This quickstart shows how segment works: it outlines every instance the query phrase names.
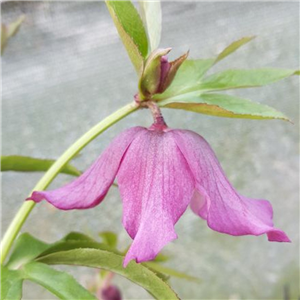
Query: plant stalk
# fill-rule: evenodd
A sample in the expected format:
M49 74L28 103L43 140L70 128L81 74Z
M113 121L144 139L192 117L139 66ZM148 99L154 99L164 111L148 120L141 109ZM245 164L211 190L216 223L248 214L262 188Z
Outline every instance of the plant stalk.
M54 179L63 167L88 144L100 134L114 124L138 109L139 105L135 102L131 102L118 110L93 127L82 136L64 152L48 170L33 189L38 191L45 190ZM0 248L1 258L1 264L3 264L8 253L23 224L36 204L34 201L29 200L24 202L12 221L3 237Z

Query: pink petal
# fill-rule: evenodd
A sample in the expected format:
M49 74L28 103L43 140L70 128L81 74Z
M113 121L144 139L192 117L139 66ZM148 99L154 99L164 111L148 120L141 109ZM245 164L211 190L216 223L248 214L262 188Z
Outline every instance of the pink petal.
M91 166L91 167L75 180L68 184L58 189L50 191L36 191L26 200L34 200L35 202L39 202L44 199L56 207L63 210L78 209L84 209L93 207L99 204L104 198L113 182L124 154L132 141L136 137L139 132L146 130L145 128L139 127L135 127L121 133L121 134L114 139L108 147Z
M130 260L134 259L138 262L152 260L167 243L177 238L174 228L175 224L186 209L192 197L194 186L194 181L189 168L183 156L176 145L172 135L168 132L153 130L149 130L139 135L131 144L121 165L117 175L119 187L123 204L123 224L128 233L134 240L124 260L124 267L128 264Z
M273 215L271 204L265 200L258 200L244 197L238 194L228 181L213 151L207 142L200 136L194 132L181 130L175 130L171 132L175 136L178 146L187 160L196 181L197 192L195 192L191 203L191 207L194 212L207 221L209 227L214 230L236 236L243 235L260 235L266 233L268 237L269 241L291 242L284 232L273 227L272 217Z

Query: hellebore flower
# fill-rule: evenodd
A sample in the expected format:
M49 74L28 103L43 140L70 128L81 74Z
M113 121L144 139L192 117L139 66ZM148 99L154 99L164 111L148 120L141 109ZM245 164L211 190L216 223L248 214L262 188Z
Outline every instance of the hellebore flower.
M35 191L29 199L39 202L44 198L56 207L63 210L92 208L97 205L103 200L116 176L123 204L123 224L133 241L124 261L124 267L134 258L137 262L152 260L166 244L177 238L174 228L175 224L190 204L192 211L205 220L210 228L216 231L234 236L267 234L269 241L286 242L291 241L283 231L273 227L272 216L272 206L268 201L247 198L238 194L228 181L213 151L204 138L194 132L186 130L174 130L161 123L154 123L149 129L142 127L134 127L125 131L115 138L109 146L84 174L77 179L63 187L50 191Z

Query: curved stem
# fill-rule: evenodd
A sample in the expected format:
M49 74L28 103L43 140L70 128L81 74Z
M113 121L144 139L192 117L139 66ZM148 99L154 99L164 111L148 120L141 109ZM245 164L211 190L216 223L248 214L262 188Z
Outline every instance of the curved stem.
M147 101L145 104L150 110L152 114L154 122L155 125L164 126L166 126L166 124L160 109L158 105L155 102L151 101Z
M62 154L40 180L34 188L33 190L45 190L48 186L54 179L62 168L81 150L90 142L94 139L100 134L114 124L139 108L138 104L131 102L125 106L115 112L109 116L93 127L81 137ZM1 264L3 263L12 245L12 244L28 216L35 205L35 201L25 201L15 216L8 228L4 236L2 241L0 250L1 254Z

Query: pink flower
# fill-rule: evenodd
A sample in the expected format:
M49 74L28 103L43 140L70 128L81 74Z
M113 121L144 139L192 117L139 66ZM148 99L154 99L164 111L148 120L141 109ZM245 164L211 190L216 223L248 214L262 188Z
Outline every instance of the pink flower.
M63 210L92 208L97 205L103 200L114 180L117 177L123 205L123 224L133 241L124 261L124 267L133 259L139 262L152 260L166 244L177 238L174 228L175 224L190 204L193 211L203 219L207 221L208 226L213 230L235 236L246 235L257 235L267 234L269 241L291 242L283 231L273 227L272 216L272 206L268 201L252 199L239 195L227 179L213 151L203 137L191 131L185 130L173 130L164 125L154 124L148 129L141 127L136 127L126 130L113 140L109 146L89 169L77 179L63 187L52 191L35 191L29 199L39 202L44 198L56 207Z

